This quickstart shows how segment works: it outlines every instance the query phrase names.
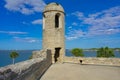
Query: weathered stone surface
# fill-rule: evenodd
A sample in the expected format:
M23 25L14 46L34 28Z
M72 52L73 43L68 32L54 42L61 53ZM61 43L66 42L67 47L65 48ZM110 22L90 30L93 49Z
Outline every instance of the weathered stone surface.
M55 10L64 12L64 10L62 6L60 4L56 3L54 3L54 2L49 4L45 7L44 12L48 11L52 11L50 10L54 11L55 11Z
M65 24L64 19L64 11L63 7L59 4L55 3L51 3L47 5L44 10L43 15L44 15L43 18L43 49L50 49L52 53L52 63L56 62L55 60L57 60L57 62L62 62L65 52L65 48L64 39L65 39L64 32L64 22ZM59 51L55 49L57 48L61 49ZM58 55L57 57L54 55ZM57 28L56 26L57 23ZM57 19L56 17L57 15Z
M49 50L45 53L47 53L47 57L45 58L37 58L29 60L23 62L17 63L14 65L10 65L0 68L0 80L35 80L39 79L42 75L48 68L51 64L52 63L51 56L51 51Z
M33 60L35 58L45 58L46 56L46 50L41 50L39 51L34 51L32 52L32 56Z
M103 65L107 65L120 66L120 58L95 58L91 57L87 58L83 57L64 57L64 62L75 63L80 63L80 60L82 60L82 64L94 64Z

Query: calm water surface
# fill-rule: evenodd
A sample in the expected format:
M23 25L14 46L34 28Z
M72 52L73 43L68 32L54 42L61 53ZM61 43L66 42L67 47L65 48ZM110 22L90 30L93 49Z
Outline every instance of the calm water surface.
M9 55L10 55L11 51L9 50L1 50L0 53L0 67L8 65L12 63L12 60ZM26 60L30 59L28 58L32 55L32 51L34 50L23 50L19 51L15 51L19 53L19 58L18 56L15 60L15 62L20 62Z
M12 64L12 60L9 56L11 51L9 50L0 50L0 67L5 66L11 64ZM16 51L19 53L19 57L15 59L15 62L20 62L26 60L28 60L31 55L32 55L32 51L35 51L33 50L23 50L19 51ZM96 57L96 51L84 51L85 58L86 57ZM69 56L73 56L70 51L71 50L66 50L66 54L64 55ZM120 58L120 53L117 51L115 51L115 57Z

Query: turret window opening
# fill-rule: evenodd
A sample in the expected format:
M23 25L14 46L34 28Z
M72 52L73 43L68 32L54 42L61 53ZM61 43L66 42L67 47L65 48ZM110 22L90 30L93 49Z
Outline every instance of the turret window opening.
M56 14L55 17L55 28L59 28L59 20L60 14Z

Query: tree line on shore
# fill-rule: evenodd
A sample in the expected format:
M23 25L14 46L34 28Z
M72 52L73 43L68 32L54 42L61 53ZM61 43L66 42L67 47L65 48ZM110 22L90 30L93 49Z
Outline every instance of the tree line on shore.
M88 49L83 49L85 50L89 50L96 51L100 48L92 48ZM116 51L120 51L120 48L109 48L115 51L118 50Z
M115 57L114 50L119 50L120 53L120 48L112 48L106 47L102 47L100 48L95 48L88 49L86 50L91 50L95 51L93 50L97 51L97 56L95 57L104 57L108 58L111 57ZM71 53L76 57L83 57L84 56L83 51L84 50L79 48L75 48L71 50Z

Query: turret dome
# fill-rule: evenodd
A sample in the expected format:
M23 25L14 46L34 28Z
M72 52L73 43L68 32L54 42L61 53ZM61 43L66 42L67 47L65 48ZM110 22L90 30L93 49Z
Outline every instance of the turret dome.
M54 2L49 4L45 7L44 12L53 11L59 11L64 12L64 10L62 6L59 4Z

